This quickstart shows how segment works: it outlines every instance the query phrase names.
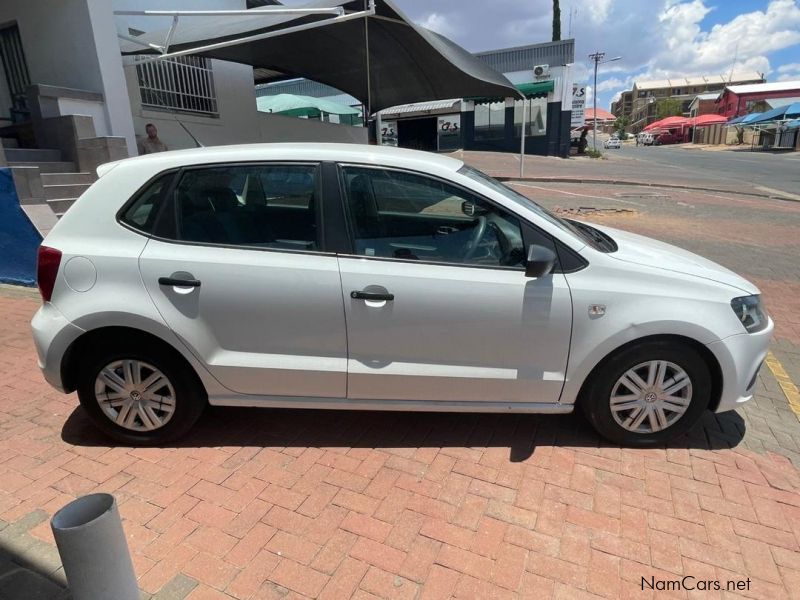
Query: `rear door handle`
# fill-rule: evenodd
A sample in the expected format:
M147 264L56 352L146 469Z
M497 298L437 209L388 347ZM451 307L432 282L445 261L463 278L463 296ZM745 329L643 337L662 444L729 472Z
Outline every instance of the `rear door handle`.
M164 286L185 287L200 287L201 283L199 280L190 278L161 277L157 280L159 284Z
M356 299L366 300L373 301L394 301L394 295L390 293L371 292L361 291L352 291L350 294L351 298Z

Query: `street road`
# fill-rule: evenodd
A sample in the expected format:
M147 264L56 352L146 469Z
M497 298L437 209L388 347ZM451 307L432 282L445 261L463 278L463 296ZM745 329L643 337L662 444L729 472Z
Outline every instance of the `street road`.
M621 150L603 150L603 158L573 157L567 160L554 157L526 156L524 175L530 178L573 179L577 181L600 180L639 182L649 185L678 185L697 190L722 190L730 192L763 195L780 195L800 201L800 152L777 154L762 152L719 150L705 150L690 146L635 147L626 144ZM519 177L519 158L516 154L470 151L456 151L452 155L494 176Z
M625 146L619 150L606 150L607 154L623 159L635 160L643 165L675 168L678 173L688 173L708 176L713 174L721 180L726 182L737 181L749 186L753 184L792 194L800 194L800 153L777 154L765 152L735 151L706 151L681 147L660 146L656 147L645 147Z

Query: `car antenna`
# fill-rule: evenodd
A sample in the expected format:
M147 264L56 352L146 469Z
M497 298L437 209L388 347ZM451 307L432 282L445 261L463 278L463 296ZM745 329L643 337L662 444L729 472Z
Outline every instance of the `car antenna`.
M192 133L185 124L181 121L175 115L175 119L192 139L195 143L197 148L201 148L205 147Z

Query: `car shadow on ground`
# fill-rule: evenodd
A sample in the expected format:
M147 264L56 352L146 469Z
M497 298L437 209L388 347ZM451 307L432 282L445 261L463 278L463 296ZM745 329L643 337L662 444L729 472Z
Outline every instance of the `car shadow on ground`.
M509 448L509 462L521 462L531 457L536 446L589 447L616 447L597 436L581 414L557 415L491 414L481 413L440 413L285 409L263 409L210 407L187 435L175 442L162 446L175 448L248 446L265 447L387 448L496 447ZM726 449L737 446L745 434L745 422L737 412L732 411L717 415L706 412L698 425L669 444L669 448ZM79 446L107 446L116 444L94 427L81 407L77 407L69 416L62 429L62 440L69 444Z

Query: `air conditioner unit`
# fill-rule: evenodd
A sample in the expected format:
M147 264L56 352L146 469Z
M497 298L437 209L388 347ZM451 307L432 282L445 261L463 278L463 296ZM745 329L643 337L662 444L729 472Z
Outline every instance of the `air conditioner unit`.
M546 64L542 65L538 65L534 67L533 71L535 78L546 78L550 76L550 65Z

